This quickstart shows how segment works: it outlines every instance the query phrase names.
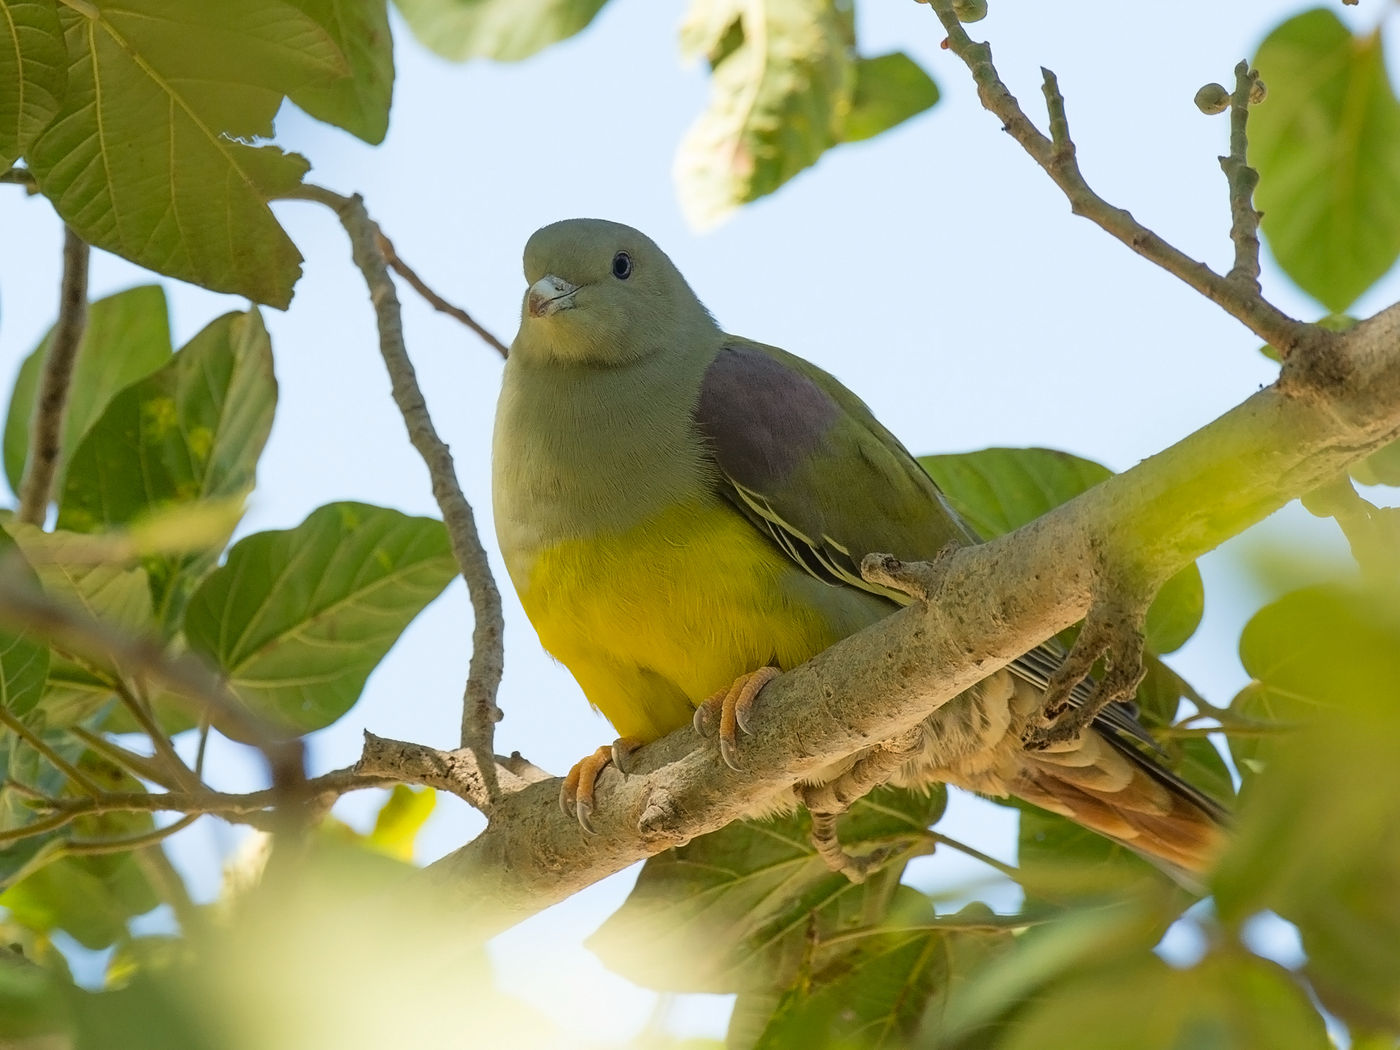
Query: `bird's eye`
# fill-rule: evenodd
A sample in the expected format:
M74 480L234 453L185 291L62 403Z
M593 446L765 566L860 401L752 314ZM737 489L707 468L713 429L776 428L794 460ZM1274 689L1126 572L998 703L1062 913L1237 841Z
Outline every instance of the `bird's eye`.
M632 272L632 262L628 253L624 251L619 251L615 255L612 261L612 274L617 278L621 280L625 280L629 278Z

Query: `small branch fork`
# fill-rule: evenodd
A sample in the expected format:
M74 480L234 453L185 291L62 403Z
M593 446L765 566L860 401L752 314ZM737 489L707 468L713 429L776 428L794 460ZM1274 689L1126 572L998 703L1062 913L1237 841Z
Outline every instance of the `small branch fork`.
M472 750L489 801L499 794L493 747L494 725L502 715L495 701L503 670L503 621L500 596L476 527L475 516L458 483L450 450L436 432L405 346L400 307L383 248L387 243L357 194L348 198L318 186L301 186L295 197L322 203L336 212L350 237L353 259L366 280L378 323L381 353L390 376L393 396L403 416L412 443L425 462L431 478L433 494L441 510L455 556L467 586L474 613L473 648L465 691L461 729L461 747Z
M1230 177L1236 261L1230 276L1223 276L1171 245L1127 212L1108 203L1091 189L1080 171L1057 78L1050 70L1042 68L1043 88L1049 115L1050 137L1045 136L1027 116L996 71L988 43L972 41L955 14L953 0L928 0L947 33L947 47L970 68L982 105L1001 120L1005 129L1062 189L1074 213L1090 220L1134 251L1166 270L1218 305L1287 357L1304 345L1324 350L1336 344L1335 334L1291 318L1263 298L1258 291L1257 215L1248 197L1254 185L1243 160L1245 115L1234 100L1243 93L1246 106L1254 83L1247 68L1232 100L1232 149L1227 173Z
M436 310L454 318L474 332L504 359L509 355L508 347L493 334L477 322L466 310L451 303L432 290L398 255L391 241L380 231L376 229L376 238L379 249L389 267L406 280L413 289Z
M64 225L63 269L58 319L44 356L31 425L27 465L20 487L17 516L20 521L42 527L46 518L61 450L61 438L74 366L86 326L88 275L90 248L71 227Z

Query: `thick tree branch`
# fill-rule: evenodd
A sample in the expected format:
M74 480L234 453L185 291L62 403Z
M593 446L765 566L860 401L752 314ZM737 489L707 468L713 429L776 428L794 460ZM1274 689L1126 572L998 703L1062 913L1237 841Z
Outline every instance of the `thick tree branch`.
M456 559L467 586L474 614L473 645L462 715L461 744L474 752L488 798L498 794L493 746L494 724L502 716L495 699L503 671L503 621L500 596L476 527L474 514L459 485L450 451L433 425L404 342L399 302L381 246L383 234L367 213L360 196L345 197L317 186L302 186L296 196L324 204L336 211L351 240L353 259L366 280L377 318L381 352L390 376L393 397L405 421L410 440L428 467L434 496L443 515Z
M63 268L58 318L44 356L30 429L29 452L25 471L20 487L17 516L20 521L42 526L47 514L61 449L61 437L75 361L86 326L88 274L90 253L89 245L70 227L64 226Z
M944 702L1086 614L1105 553L1138 579L1159 581L1286 503L1340 473L1349 464L1400 435L1400 310L1399 304L1337 338L1338 366L1316 370L1303 366L1188 438L1006 537L950 554L925 574L930 600L917 602L770 683L762 696L763 717L745 742L743 773L722 764L713 744L684 729L636 752L630 774L603 773L592 836L558 810L556 782L536 784L500 800L483 834L428 870L450 889L479 931L496 931L640 859L720 827L752 810L756 801L788 791L796 780L841 757L906 731Z
M981 104L1001 120L1005 129L1048 174L1069 200L1073 213L1087 218L1133 250L1179 278L1218 305L1279 351L1285 359L1298 347L1308 343L1322 350L1333 343L1333 334L1289 317L1257 294L1191 258L1140 223L1126 210L1111 205L1092 190L1079 169L1074 144L1070 136L1064 101L1053 72L1042 69L1051 133L1047 138L1027 116L996 71L988 44L971 40L954 13L952 0L928 0L948 35L948 48L967 64L976 83Z

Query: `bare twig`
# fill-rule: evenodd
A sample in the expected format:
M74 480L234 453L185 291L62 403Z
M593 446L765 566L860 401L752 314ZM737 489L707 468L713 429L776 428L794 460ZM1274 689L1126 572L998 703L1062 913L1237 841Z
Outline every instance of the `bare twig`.
M1042 68L1043 83L1053 139L1046 136L1029 119L996 71L988 44L972 41L953 11L953 0L928 0L948 34L948 47L966 64L974 77L982 104L1003 122L1004 128L1048 174L1069 200L1073 212L1093 222L1136 252L1174 275L1221 307L1286 356L1305 344L1323 350L1336 345L1334 334L1293 319L1259 296L1193 259L1138 222L1128 211L1109 204L1090 188L1079 169L1063 102L1054 73Z
M1260 274L1258 229L1260 216L1253 203L1253 193L1259 181L1258 172L1247 164L1247 129L1248 111L1260 81L1256 70L1250 68L1247 61L1242 61L1235 67L1236 85L1231 95L1230 154L1218 159L1228 181L1231 212L1231 239L1235 247L1235 260L1227 278L1257 297L1260 293Z
M62 280L58 318L44 356L31 422L27 465L20 487L20 501L17 516L20 521L42 526L47 513L61 449L62 430L74 366L86 325L89 246L71 227L65 225Z
M495 701L503 670L503 621L500 596L476 528L474 514L459 485L450 452L433 425L404 342L399 302L379 241L382 236L359 196L345 197L319 186L303 185L294 196L324 204L336 212L350 237L353 258L364 276L377 317L381 352L390 376L393 396L405 421L410 440L428 467L433 492L449 533L453 550L467 586L474 614L473 647L463 706L460 743L475 754L488 798L494 799L499 792L493 746L494 724L502 715Z
M475 751L467 748L446 752L419 744L383 738L365 731L363 755L354 768L361 775L384 777L393 781L419 784L455 794L483 812L490 813L495 798L488 793ZM497 758L493 763L499 794L511 794L542 778L533 772L528 775L518 775Z
M405 279L414 290L435 309L454 318L474 332L503 358L508 357L509 349L495 335L481 325L465 310L451 303L432 290L398 255L391 241L380 231L376 231L377 244L389 267Z
M99 733L95 733L80 726L67 727L68 732L82 741L92 750L140 779L155 783L168 790L175 790L180 786L168 768L150 756L142 755L121 746Z
M145 732L170 775L180 787L187 791L199 791L207 788L175 750L170 740L157 722L146 704L125 682L118 680L113 687L120 701Z

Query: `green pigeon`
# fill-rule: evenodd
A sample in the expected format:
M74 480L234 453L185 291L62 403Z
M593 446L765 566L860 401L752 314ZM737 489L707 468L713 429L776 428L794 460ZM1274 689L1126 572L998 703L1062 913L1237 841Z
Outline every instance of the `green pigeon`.
M897 610L908 598L863 579L858 566L866 553L887 552L908 561L932 559L948 545L979 542L914 458L853 393L823 370L784 350L724 333L658 245L628 225L575 218L538 229L524 249L526 290L520 327L506 363L492 449L495 526L509 575L545 648L571 671L590 703L608 719L621 739L575 766L564 786L565 799L587 827L595 780L609 760L692 722L698 709L718 708L722 755L734 763L737 727L755 716L754 697L765 681ZM942 780L990 796L1012 795L1061 814L1179 871L1200 872L1221 843L1222 808L1155 761L1130 705L1109 704L1077 739L1043 750L1026 749L1021 738L1042 707L1044 687L1064 655L1053 643L1029 653L938 710L920 728L929 745L905 754L889 779L907 787Z

